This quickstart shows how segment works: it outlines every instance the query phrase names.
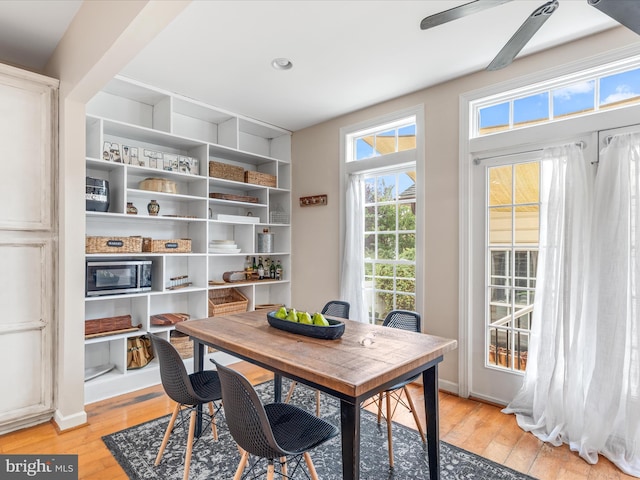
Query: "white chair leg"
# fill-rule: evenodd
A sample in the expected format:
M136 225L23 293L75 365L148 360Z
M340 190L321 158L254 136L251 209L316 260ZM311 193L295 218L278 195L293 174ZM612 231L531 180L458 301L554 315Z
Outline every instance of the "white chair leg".
M172 431L180 408L180 404L176 403L175 407L168 425L155 461L155 466L159 465L160 462Z

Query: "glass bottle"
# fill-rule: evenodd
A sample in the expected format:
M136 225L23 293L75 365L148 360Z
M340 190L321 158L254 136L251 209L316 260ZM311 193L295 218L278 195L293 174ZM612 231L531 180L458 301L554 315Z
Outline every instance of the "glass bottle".
M271 279L275 279L276 277L276 269L275 262L273 261L271 261L269 270Z
M283 271L282 266L280 260L277 261L276 270L276 277L274 277L278 280L282 280L283 278Z
M264 278L264 268L262 258L260 255L258 262L258 278L259 280L263 280Z
M245 263L245 276L246 280L251 280L253 272L253 264L252 264L250 256L246 256Z

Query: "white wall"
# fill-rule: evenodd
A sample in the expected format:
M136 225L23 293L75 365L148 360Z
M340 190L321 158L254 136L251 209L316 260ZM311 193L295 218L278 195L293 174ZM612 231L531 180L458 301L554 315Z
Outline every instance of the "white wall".
M458 339L458 296L459 200L462 194L459 190L459 98L461 94L599 54L639 42L638 36L621 26L595 36L518 60L505 69L495 72L480 72L355 112L294 133L292 139L292 199L292 256L293 268L292 301L297 308L316 310L330 299L339 298L340 253L340 177L340 128L422 103L425 107L425 177L419 179L425 186L425 215L424 264L417 267L423 269L425 279L423 320L426 331L436 335ZM458 372L458 352L447 354L440 368L441 386L457 392ZM299 208L297 197L326 192L329 198L328 207Z

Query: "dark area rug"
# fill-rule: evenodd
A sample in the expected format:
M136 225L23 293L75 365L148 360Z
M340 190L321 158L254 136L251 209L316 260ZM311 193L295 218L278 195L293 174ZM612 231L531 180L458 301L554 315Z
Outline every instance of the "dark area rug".
M183 463L186 441L186 428L176 427L167 446L161 464L155 468L154 462L170 416L163 417L102 437L105 444L130 478L137 480L177 480L183 477ZM366 411L361 412L361 480L387 480L428 479L428 463L426 449L416 431L398 424L393 423L393 438L395 466L390 470L388 462L386 426L377 424L376 416ZM217 417L219 439L217 443L213 440L210 429L206 430L193 449L189 480L224 480L233 478L240 458L237 448L226 428L223 415ZM533 478L456 447L441 441L441 480L529 480ZM311 455L320 480L341 480L342 476L340 436L313 450ZM323 418L339 426L339 401L322 394L321 413ZM315 413L315 393L299 384L291 402ZM266 382L256 387L263 401L268 402L273 399L273 382ZM305 478L304 474L298 473L297 478ZM284 388L289 385L283 380Z

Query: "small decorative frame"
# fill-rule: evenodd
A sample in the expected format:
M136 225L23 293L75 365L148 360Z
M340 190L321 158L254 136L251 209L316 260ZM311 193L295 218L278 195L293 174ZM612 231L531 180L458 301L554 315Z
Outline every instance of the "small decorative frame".
M299 199L301 207L314 206L323 206L327 205L328 199L327 194L322 194L320 195L306 196Z

